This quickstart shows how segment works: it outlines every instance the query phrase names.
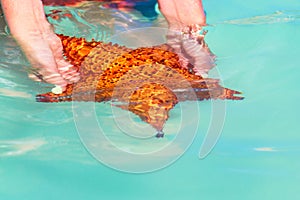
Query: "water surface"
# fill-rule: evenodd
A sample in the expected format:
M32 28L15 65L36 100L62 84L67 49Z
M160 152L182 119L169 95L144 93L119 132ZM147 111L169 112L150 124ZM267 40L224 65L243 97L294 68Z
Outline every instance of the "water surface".
M201 119L196 137L187 152L178 160L170 166L156 172L138 175L116 171L96 161L85 149L78 136L73 118L71 103L49 104L36 103L34 97L38 93L50 91L51 85L36 83L27 78L29 64L12 38L2 29L0 36L1 43L0 54L0 128L0 199L150 199L277 199L300 199L298 190L300 162L298 158L300 153L299 104L300 95L298 85L300 70L300 47L299 10L295 10L299 4L295 0L266 2L229 0L223 2L217 1L204 1L209 25L209 32L206 39L211 49L218 57L217 66L225 86L242 91L246 98L242 101L227 101L225 122L221 136L213 151L204 159L198 159L199 149L209 125L210 102L200 103ZM101 40L109 41L111 36L121 31L139 27L165 27L165 22L161 16L154 20L146 17L137 12L131 13L103 8L100 3L91 3L75 8L58 7L65 13L71 14L71 18L62 16L59 20L51 20L57 32ZM107 120L112 116L109 104L98 104L96 113ZM169 122L170 126L180 121L179 111L175 109ZM108 125L103 127L108 131L112 128ZM48 13L55 8L46 7Z

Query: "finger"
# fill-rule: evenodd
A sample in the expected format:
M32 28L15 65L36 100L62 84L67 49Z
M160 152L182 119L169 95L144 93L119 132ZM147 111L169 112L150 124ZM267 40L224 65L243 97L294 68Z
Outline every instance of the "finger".
M38 81L44 81L51 84L59 85L63 87L67 85L68 81L63 78L60 74L57 68L57 65L54 58L53 53L46 41L41 38L39 38L39 35L29 35L25 37L30 41L30 43L23 40L20 44L25 53L33 68L33 71L35 71L34 75L30 75L31 78Z
M75 67L64 60L59 60L57 64L58 66L58 70L59 72L62 76L65 79L69 82L73 83L78 81L80 79L80 75L77 71Z
M49 83L56 85L63 86L67 85L67 81L58 73L44 73L43 76L43 80Z
M58 36L52 33L46 36L45 36L53 53L55 62L56 62L58 71L64 79L70 83L77 82L80 78L80 76L75 67L68 62L63 58L63 48L61 42L61 41Z
M52 91L55 91L55 94L62 93L64 90L65 92L66 87L65 83L60 81L61 80L57 80L58 77L57 74L55 74L49 75L44 77L43 75L38 72L36 72L28 74L28 77L33 80L39 82L51 82L56 85L55 89Z
M31 73L27 75L29 76L28 77L34 81L39 82L43 81L42 80L40 77L35 74Z

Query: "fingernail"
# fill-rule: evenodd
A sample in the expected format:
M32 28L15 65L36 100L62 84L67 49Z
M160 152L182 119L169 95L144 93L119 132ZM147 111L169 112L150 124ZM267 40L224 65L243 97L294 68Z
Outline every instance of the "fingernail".
M69 79L70 77L79 76L79 73L74 71L69 72L71 71L69 71L67 72L62 73L62 75L65 79Z
M66 65L68 66L60 67L59 70L62 71L67 71L74 67L73 65ZM71 69L74 70L75 72L75 69Z
M67 80L74 82L76 82L80 80L80 76L73 76L71 77Z

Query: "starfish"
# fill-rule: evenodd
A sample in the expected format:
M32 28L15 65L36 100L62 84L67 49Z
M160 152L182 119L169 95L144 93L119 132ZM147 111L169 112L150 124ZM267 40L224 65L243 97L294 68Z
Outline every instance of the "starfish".
M75 66L80 73L81 78L79 82L75 84L69 84L64 92L60 94L55 94L51 92L37 95L36 100L40 102L86 101L105 102L109 101L118 102L116 106L129 111L137 115L145 122L150 124L157 132L157 137L162 137L164 124L169 119L169 112L178 102L185 101L195 101L209 99L223 99L240 100L244 98L235 94L242 94L237 91L222 87L217 79L205 78L196 74L190 69L181 66L180 58L169 46L164 44L159 46L147 47L132 49L116 44L93 41L88 42L83 38L78 38L62 35L58 35L62 42L65 58Z

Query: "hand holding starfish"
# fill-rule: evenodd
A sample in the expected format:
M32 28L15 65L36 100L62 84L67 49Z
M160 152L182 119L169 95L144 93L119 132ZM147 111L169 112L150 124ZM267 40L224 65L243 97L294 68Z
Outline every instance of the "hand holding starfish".
M11 33L21 47L32 66L35 70L35 73L30 75L30 77L36 80L42 80L49 83L61 86L63 90L68 83L76 82L79 78L79 75L70 63L66 62L63 57L61 41L54 33L51 26L47 20L46 20L42 2L39 0L1 0L3 10Z
M8 25L13 36L21 47L32 66L37 71L29 76L36 80L42 80L49 83L61 86L64 91L66 84L78 81L79 75L70 63L66 62L63 57L62 46L59 38L55 34L45 16L43 5L41 0L0 0L6 19ZM177 29L181 30L185 26L193 24L205 25L205 17L202 5L201 0L159 0L160 9L168 21L170 29Z

